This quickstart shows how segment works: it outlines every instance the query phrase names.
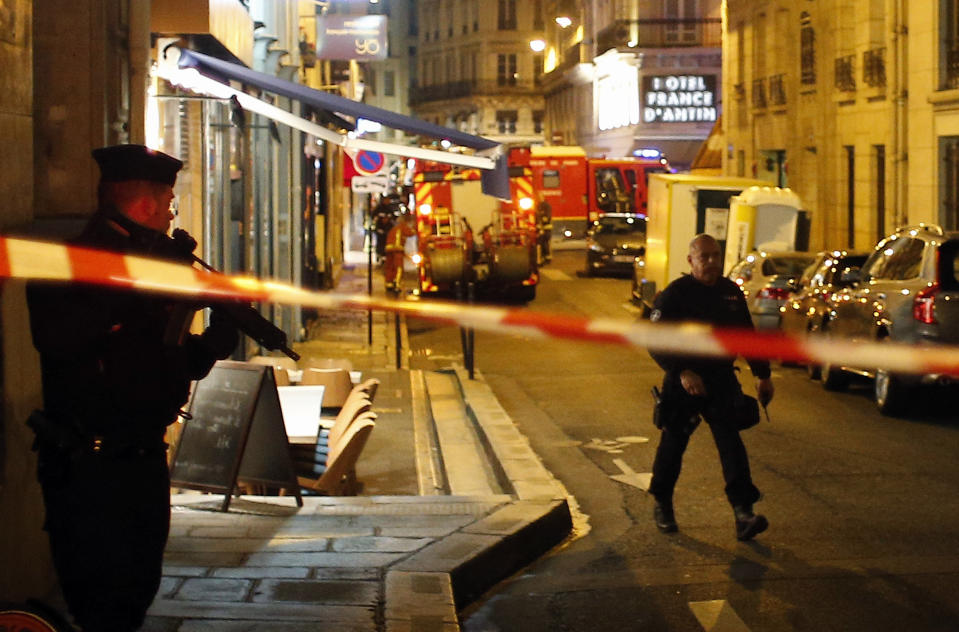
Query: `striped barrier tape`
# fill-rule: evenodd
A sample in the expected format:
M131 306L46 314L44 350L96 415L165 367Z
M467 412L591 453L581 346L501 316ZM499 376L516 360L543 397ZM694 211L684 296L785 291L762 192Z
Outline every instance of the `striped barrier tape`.
M898 343L866 343L811 337L788 336L783 333L714 328L696 323L657 323L607 319L592 319L519 309L467 305L445 301L402 301L376 298L365 295L310 291L282 283L208 272L182 264L38 241L0 237L0 279L71 281L206 299L230 298L329 309L369 309L395 312L415 317L493 332L521 335L536 339L560 339L633 346L662 352L718 357L733 355L761 359L777 359L789 362L876 367L900 373L959 375L959 348L950 346L915 346Z

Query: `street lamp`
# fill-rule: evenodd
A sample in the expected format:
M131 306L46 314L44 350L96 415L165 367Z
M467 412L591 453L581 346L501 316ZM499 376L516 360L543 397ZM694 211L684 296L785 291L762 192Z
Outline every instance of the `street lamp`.
M556 12L555 21L561 28L565 29L572 25L577 16L578 10L576 3L572 0L561 0L558 4Z
M530 40L529 46L532 51L538 53L544 51L546 47L546 41L540 38Z

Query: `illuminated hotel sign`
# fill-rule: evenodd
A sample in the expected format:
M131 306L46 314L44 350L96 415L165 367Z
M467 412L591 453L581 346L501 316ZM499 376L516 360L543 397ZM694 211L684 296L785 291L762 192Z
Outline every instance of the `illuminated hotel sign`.
M609 74L598 79L596 84L598 111L598 125L600 130L605 131L640 123L640 110L638 86L638 75L635 67L626 65L619 65Z
M716 87L716 75L670 75L668 76L643 76L643 104L642 119L644 123L664 122L669 123L716 122L717 112L715 103Z

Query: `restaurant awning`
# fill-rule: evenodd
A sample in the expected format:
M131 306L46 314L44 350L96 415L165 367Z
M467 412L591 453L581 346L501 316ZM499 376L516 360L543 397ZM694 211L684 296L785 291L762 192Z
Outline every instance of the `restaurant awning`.
M176 68L161 63L158 73L161 77L189 89L221 98L235 97L242 107L348 149L365 149L399 156L419 158L482 169L482 189L484 193L504 199L510 199L506 154L498 142L318 90L186 49L181 49ZM433 150L350 137L304 119L229 86L229 81L234 81L295 100L321 110L378 122L385 126L476 150L478 154L470 155L447 151Z

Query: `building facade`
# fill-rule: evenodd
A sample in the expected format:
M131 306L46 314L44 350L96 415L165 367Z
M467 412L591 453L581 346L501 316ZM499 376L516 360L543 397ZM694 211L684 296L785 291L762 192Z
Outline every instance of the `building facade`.
M543 0L496 0L418 0L417 80L410 94L411 110L419 118L505 143L543 143L544 109L541 85L543 56L530 48L530 41L542 40L544 25Z
M306 228L314 229L318 216L335 225L341 209L328 192L338 158L322 149L309 157L304 149L317 143L305 134L232 107L227 101L172 87L156 75L156 66L177 47L186 47L289 80L303 79L299 42L300 14L316 12L316 3L279 0L154 0L148 3L135 0L15 0L0 7L0 51L5 89L0 95L0 134L7 144L0 181L5 200L0 222L3 233L57 240L75 236L96 207L97 167L90 154L92 148L123 143L148 144L180 158L186 163L177 180L178 224L201 242L197 254L225 272L241 272L309 286ZM24 283L12 279L0 285L0 329L3 347L2 388L3 407L0 416L0 515L4 516L0 555L6 572L0 573L0 595L9 600L50 597L56 586L48 552L31 432L24 423L32 410L41 407L39 360L31 342ZM300 335L299 309L268 306L263 311L295 341ZM335 252L338 229L320 230L324 252ZM299 104L277 97L275 106L305 116ZM320 272L329 273L335 260L330 257Z
M606 0L584 3L567 0L552 0L544 7L547 15L544 88L546 104L547 137L552 144L580 144L590 156L617 157L661 152L678 170L688 167L720 116L722 75L721 52L721 0Z
M936 223L950 230L959 227L959 54L959 5L955 0L911 3L900 0L805 0L801 2L727 0L724 51L725 132L724 172L731 175L753 175L796 190L812 217L811 247L870 247L901 224Z

